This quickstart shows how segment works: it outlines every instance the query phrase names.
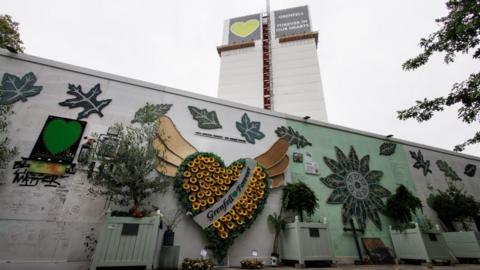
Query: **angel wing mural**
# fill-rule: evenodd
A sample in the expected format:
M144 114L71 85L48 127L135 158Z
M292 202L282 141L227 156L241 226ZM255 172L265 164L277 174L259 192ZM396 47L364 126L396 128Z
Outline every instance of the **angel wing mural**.
M272 188L282 186L284 182L284 174L288 168L289 160L287 154L289 143L283 139L278 140L264 153L254 158L241 158L227 166L220 157L213 153L199 151L182 136L171 119L163 115L159 120L159 125L154 142L154 147L159 151L157 171L176 178L175 188L179 198L186 210L192 213L194 221L203 228L213 248L214 255L220 260L226 255L228 247L233 243L233 239L249 228L265 204L269 190L269 180Z
M159 152L159 160L158 171L172 177L176 176L178 168L181 165L182 161L190 155L199 151L187 141L180 133L171 119L167 116L162 116L159 119L161 129L157 131L157 136L154 141L154 146ZM282 186L284 182L284 174L288 168L289 160L287 154L289 143L284 139L279 139L273 144L269 150L255 158L254 159L267 169L268 175L272 181L271 188L276 188Z

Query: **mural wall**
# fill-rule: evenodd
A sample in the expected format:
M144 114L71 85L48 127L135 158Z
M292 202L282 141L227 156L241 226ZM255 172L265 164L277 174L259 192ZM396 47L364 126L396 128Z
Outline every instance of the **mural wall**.
M181 204L173 187L165 194L154 194L149 201L167 212L183 207L193 212L194 217L184 216L176 230L175 245L181 246L180 257L198 257L200 250L207 246L207 238L234 239L226 255L226 263L238 266L240 260L251 255L252 250L257 250L260 257L270 257L274 235L267 225L267 215L279 211L282 187L286 182L303 181L313 189L319 198L320 207L311 219L329 223L337 259L354 259L357 255L351 233L343 230L350 218L355 217L357 227L365 230L364 236L380 238L386 245L392 247L387 228L392 223L382 213L385 198L401 184L421 198L425 206L425 213L436 223L440 223L425 202L429 194L437 189L446 189L446 180L457 182L478 199L480 189L478 172L479 159L386 139L380 136L317 123L307 123L303 120L239 105L221 103L217 100L170 88L154 85L28 56L14 56L0 51L0 104L14 104L9 136L20 153L6 168L1 168L0 202L4 205L0 210L0 268L22 269L41 262L56 269L86 269L107 209L116 207L90 193L85 168L79 165L78 157L81 147L93 133L99 133L102 143L109 143L109 127L115 123L124 123L148 121L144 110L153 110L166 127L167 139L159 132L154 139L157 149L171 151L158 161L166 163L164 174L173 175L180 169L186 185L177 186L177 191L187 204ZM209 187L209 177L223 177L229 168L233 174L240 174L244 167L250 167L255 171L258 184L249 186L253 196L231 205L240 215L231 214L231 220L223 220L210 235L203 230L211 220L201 215L206 205L215 205L220 201L210 200L211 193L202 193L201 197L189 191ZM227 173L223 186L218 187L223 196L234 196L235 189L244 190L232 182ZM212 170L212 175L196 175L195 167L200 165ZM270 178L270 190L262 185L263 176ZM238 229L244 223L249 225L248 230ZM264 211L253 209L253 203ZM263 166L256 169L256 161Z

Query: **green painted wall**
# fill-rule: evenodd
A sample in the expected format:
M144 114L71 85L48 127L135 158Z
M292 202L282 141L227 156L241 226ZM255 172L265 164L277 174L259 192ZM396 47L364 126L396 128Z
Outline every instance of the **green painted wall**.
M366 155L370 155L370 170L376 170L383 171L384 174L379 183L384 187L393 193L398 185L402 184L407 187L410 191L416 194L415 186L411 178L405 153L401 145L397 145L395 153L390 156L385 156L379 155L379 147L384 141L378 139L310 125L290 120L287 124L297 131L311 142L313 146L308 146L304 148L298 149L294 146L290 146L289 151L289 156L292 157L294 152L303 153L305 162L305 153L310 152L314 161L318 163L319 167L319 175L310 175L305 173L304 164L291 161L290 168L292 181L301 180L308 184L315 192L319 199L320 205L319 209L313 217L313 221L323 220L326 216L330 226L336 256L340 257L345 256L358 256L352 235L343 231L341 215L342 204L333 205L326 202L333 190L325 185L320 181L320 177L325 177L332 173L323 160L324 156L337 160L334 147L338 146L347 156L350 150L350 146L354 147L359 159ZM388 231L388 227L391 223L388 218L381 214L382 230L380 230L367 218L365 237L379 237L387 245L392 247L391 241Z

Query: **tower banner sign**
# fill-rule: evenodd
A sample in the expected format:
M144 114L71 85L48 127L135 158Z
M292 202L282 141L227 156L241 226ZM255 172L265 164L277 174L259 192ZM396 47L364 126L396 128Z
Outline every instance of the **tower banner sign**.
M260 14L254 14L250 15L241 17L233 18L229 20L229 37L228 42L229 44L245 42L248 41L259 40L261 36L260 29L261 31L261 19Z
M274 12L275 32L275 38L297 34L309 32L311 31L310 21L309 19L308 6L301 6L297 7L288 9L280 10Z

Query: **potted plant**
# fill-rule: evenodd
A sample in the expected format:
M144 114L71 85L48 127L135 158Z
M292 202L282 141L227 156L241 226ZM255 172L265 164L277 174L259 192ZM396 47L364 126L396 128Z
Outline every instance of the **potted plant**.
M422 202L415 196L404 186L400 185L394 193L387 199L385 213L388 216L394 221L394 225L390 227L390 234L397 258L401 260L419 260L424 261L430 264L434 260L438 260L451 261L446 244L440 232L432 230L426 231L422 231L418 223L412 223L413 218L417 210L422 210Z
M174 246L174 235L175 237L174 229L185 215L185 211L181 208L170 211L162 211L162 222L166 229L164 232L163 237L161 249L159 259L159 269L178 269L178 263L180 252L180 246Z
M448 246L457 259L480 259L480 237L478 233L472 231L468 226L468 222L478 215L479 209L479 205L472 196L465 194L467 193L450 182L448 182L448 188L444 191L438 190L435 194L431 194L427 200L428 205L434 210L436 211L438 217L449 231L442 233ZM455 223L460 224L463 231L456 231Z
M304 265L306 261L326 261L331 264L334 260L333 249L329 231L328 224L303 222L303 217L304 213L309 217L313 215L318 205L318 200L314 192L304 183L300 181L293 183L289 183L283 188L282 205L285 210L293 210L298 215L294 222L285 224L285 228L281 232L281 254L282 260L289 260L298 261L299 265Z
M116 145L109 142L110 148L108 157L91 156L94 163L99 165L90 166L89 181L92 186L89 190L93 193L104 196L107 200L113 202L118 210L110 213L107 217L106 222L101 232L92 262L91 269L101 266L122 266L145 265L148 270L154 265L154 258L160 218L152 209L147 209L146 202L147 197L156 192L164 192L171 181L154 170L156 166L156 157L160 154L152 147L152 133L155 127L155 123L147 124L143 123L139 125L130 125L126 126L119 124L114 125ZM142 252L133 252L138 256L123 256L110 250L117 250L120 242L124 243L121 247L130 249L141 248ZM140 238L146 241L144 246L135 244ZM105 151L105 147L95 146Z
M274 239L272 251L271 256L271 262L272 266L277 266L279 255L279 250L278 245L280 232L285 228L286 223L285 219L281 217L281 214L274 213L269 215L267 220L270 226L273 228L274 232Z
M309 217L314 214L315 210L318 206L318 200L314 192L303 182L300 181L295 183L289 183L285 186L283 190L282 203L284 209L288 210L292 210L296 212L300 218L300 222L303 222L303 215L304 211Z

